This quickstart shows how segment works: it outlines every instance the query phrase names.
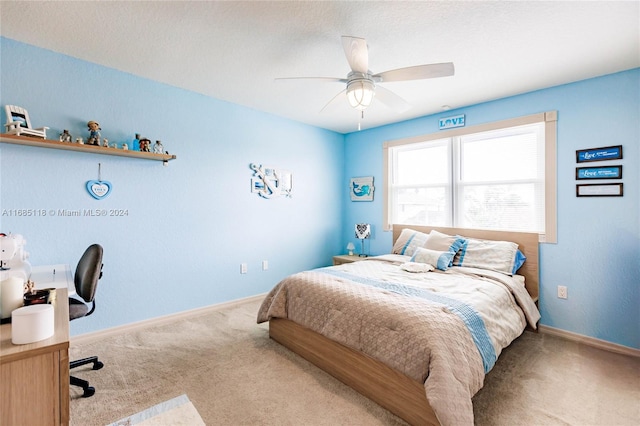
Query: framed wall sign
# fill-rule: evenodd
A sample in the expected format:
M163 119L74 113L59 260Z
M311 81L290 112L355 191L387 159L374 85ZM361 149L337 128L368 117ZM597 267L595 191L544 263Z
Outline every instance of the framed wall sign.
M621 164L616 166L588 167L576 167L576 180L601 179L622 179L622 168Z
M619 159L623 159L622 152L622 145L613 146L580 150L576 150L576 162L581 163L585 162L600 161L612 160Z
M461 115L453 116L439 119L439 129L441 130L465 126L465 115L463 114Z
M576 184L576 196L579 197L609 196L623 196L623 183L610 183L606 184Z
M350 182L350 191L351 201L373 201L374 188L373 183L373 176L368 177L360 177L352 178Z

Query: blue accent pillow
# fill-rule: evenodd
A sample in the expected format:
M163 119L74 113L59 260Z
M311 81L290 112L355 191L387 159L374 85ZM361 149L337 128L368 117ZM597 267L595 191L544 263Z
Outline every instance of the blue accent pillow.
M516 274L519 268L523 265L526 260L526 256L518 249L516 252L514 262L514 266L512 272L512 274Z

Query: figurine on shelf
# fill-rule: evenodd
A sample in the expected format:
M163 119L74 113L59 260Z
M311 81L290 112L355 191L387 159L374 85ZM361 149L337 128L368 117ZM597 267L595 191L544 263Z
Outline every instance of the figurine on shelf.
M164 148L161 142L162 141L157 140L154 145L153 148L153 153L159 154L163 154Z
M132 141L132 145L131 149L134 151L140 151L140 134L136 133L135 136L134 140Z
M92 120L87 123L90 133L89 140L88 138L87 144L92 145L96 145L100 146L100 142L101 136L99 130L101 130L99 123L95 121Z
M81 145L84 144L84 141L82 137L78 137L77 139L76 137L76 143L81 144Z
M109 147L109 143L107 138L105 138L104 137L102 146L105 147Z
M140 146L140 151L143 152L150 152L150 140L147 138L143 138L139 140Z
M59 139L60 142L66 142L71 143L73 139L68 130L63 130L63 133L60 134Z
M128 145L125 141L125 143L122 143L122 150L128 150Z

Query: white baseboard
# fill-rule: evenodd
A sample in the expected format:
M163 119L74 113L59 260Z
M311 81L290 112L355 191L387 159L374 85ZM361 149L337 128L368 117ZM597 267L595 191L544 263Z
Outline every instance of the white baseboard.
M264 299L266 293L262 294L234 300L204 307L180 312L173 314L132 323L103 330L83 334L71 337L70 342L71 346L83 344L132 331L137 331L145 328L174 322L178 320L200 315L232 307L245 303Z
M586 345L613 352L634 357L640 357L640 350L602 340L579 334L548 326L544 325L538 325L538 328L541 333L545 333L561 337L570 340L585 344Z

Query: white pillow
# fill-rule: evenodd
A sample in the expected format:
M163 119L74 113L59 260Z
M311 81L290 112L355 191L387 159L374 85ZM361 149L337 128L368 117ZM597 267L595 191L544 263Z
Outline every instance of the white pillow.
M432 229L431 231L425 244L424 243L424 248L439 251L447 251L457 253L464 246L466 239L458 235L453 236L442 233ZM447 266L453 266L452 262Z
M400 235L394 244L392 251L393 254L398 254L410 256L414 254L416 247L423 247L429 235L421 232L405 228L402 230Z
M412 262L424 263L429 264L440 270L447 270L452 261L455 254L454 252L446 251L439 251L418 247L415 252L411 259Z
M463 246L453 260L453 265L486 269L497 271L510 275L514 273L516 254L518 250L518 245L512 242L504 241L483 240L468 238Z

